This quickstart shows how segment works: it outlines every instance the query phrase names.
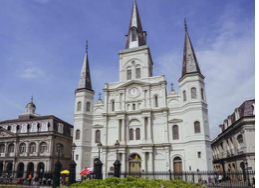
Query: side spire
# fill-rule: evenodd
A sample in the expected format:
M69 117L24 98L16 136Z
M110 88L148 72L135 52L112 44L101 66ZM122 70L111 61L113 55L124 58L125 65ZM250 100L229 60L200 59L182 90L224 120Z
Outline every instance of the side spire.
M182 76L182 77L186 75L186 74L193 73L198 73L202 75L200 70L198 62L195 54L194 49L191 42L188 32L186 19L184 19L185 35L184 49L183 58Z
M80 77L79 84L77 89L85 89L93 91L92 90L91 77L90 73L90 69L88 57L88 40L86 40L86 52L82 68Z
M139 14L136 0L134 0L133 5L131 16L130 24L128 32L128 35L126 35L126 49L131 48L137 47L141 46L146 45L146 38L147 34L146 31L143 31L141 22Z

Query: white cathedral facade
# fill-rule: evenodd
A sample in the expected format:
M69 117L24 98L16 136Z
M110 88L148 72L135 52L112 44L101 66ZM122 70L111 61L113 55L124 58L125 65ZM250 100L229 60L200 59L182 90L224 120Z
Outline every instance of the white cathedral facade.
M166 89L166 81L164 75L153 76L153 62L150 50L146 42L147 33L143 31L136 2L134 2L131 17L130 25L127 37L126 46L124 50L119 51L119 81L114 83L106 83L104 89L104 100L99 99L94 106L94 92L92 89L88 55L86 52L78 88L75 92L74 139L74 142L77 146L74 152L74 158L77 165L77 173L79 179L79 172L86 167L93 167L94 161L98 156L98 152L97 143L101 142L103 147L100 153L100 157L103 164L103 172L106 173L113 170L112 166L116 159L116 151L114 145L117 139L120 143L119 154L119 159L121 163L121 171L142 171L146 172L165 171L205 171L212 170L212 161L208 113L205 89L204 77L201 72L188 33L186 23L185 24L185 36L183 60L182 75L179 81L179 86L180 90L177 94L173 89L168 93Z

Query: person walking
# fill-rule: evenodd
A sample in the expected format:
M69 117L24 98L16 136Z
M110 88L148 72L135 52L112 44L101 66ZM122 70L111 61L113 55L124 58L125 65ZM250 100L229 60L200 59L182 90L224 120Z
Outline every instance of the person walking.
M31 172L28 177L29 186L31 186L32 176Z
M220 174L218 179L220 184L221 184L222 180L222 175Z

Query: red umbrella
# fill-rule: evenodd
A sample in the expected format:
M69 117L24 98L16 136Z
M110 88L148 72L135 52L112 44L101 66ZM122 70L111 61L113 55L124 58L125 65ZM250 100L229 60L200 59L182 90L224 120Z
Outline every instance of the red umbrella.
M81 171L80 174L81 175L86 175L92 172L92 168L89 168L87 167Z

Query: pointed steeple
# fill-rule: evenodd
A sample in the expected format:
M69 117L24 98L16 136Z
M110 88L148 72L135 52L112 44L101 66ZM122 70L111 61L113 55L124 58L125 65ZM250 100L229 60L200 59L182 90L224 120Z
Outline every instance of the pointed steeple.
M198 73L202 75L200 70L199 66L194 50L189 36L187 26L186 19L184 19L185 33L184 51L183 56L183 62L182 73L182 77L186 75L187 74L194 73Z
M80 77L79 84L77 90L81 89L85 89L93 91L92 90L92 86L91 81L90 70L88 56L88 41L86 41L86 52L82 68Z
M128 35L126 35L126 49L131 48L137 47L141 46L146 45L146 38L147 34L146 31L143 31L139 14L137 5L136 0L134 0L133 5L131 16L130 24L128 32Z

